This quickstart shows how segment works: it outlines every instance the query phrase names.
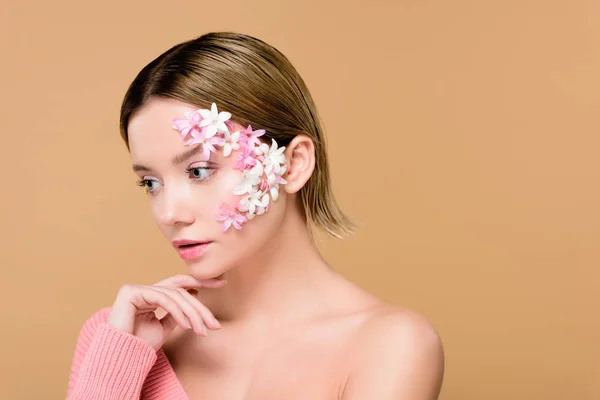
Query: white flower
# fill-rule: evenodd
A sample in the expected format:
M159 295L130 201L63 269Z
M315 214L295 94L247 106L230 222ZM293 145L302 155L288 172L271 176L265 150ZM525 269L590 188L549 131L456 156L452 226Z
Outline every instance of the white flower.
M237 195L242 195L246 193L252 194L253 187L259 185L261 180L261 177L263 173L263 166L261 162L257 162L254 167L249 170L244 170L243 175L238 186L235 187L233 193Z
M199 125L200 128L206 127L205 130L205 137L209 138L213 136L218 132L229 132L225 122L231 118L231 114L228 112L221 112L219 113L217 108L216 103L212 103L211 110L205 109L199 109L198 112L203 118Z
M236 131L231 135L228 130L224 134L224 139L222 143L223 149L223 155L226 157L230 155L233 150L240 150L239 138L240 140L240 131Z
M258 190L254 190L246 196L241 200L239 205L238 210L244 212L248 212L249 215L254 214L260 215L264 213L265 208L269 205L269 199L268 195Z
M274 178L273 182L269 182L270 189L269 192L274 202L278 199L278 195L279 185L281 184L285 184L288 182L280 176L278 175L270 174L269 179L272 175Z
M256 213L257 215L261 215L265 213L267 207L268 207L270 200L269 195L266 193L262 196L260 204L257 208Z
M285 157L283 153L285 149L285 146L278 148L276 141L272 138L272 143L270 149L267 144L263 143L255 149L255 153L259 155L264 155L265 172L268 174L272 172L279 175L282 175L282 167L285 167Z

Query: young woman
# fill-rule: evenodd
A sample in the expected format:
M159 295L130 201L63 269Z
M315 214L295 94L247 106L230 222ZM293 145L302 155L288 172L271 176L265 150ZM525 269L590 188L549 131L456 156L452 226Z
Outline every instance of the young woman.
M284 55L258 38L231 32L217 32L176 45L143 68L126 92L121 111L121 134L128 147L138 182L147 192L154 219L165 238L187 265L189 274L171 276L153 285L127 284L121 287L112 306L98 311L85 322L76 345L68 388L68 399L259 399L429 400L438 398L443 374L443 351L439 336L427 320L415 312L388 305L335 272L320 255L313 240L314 229L321 229L338 238L352 233L354 227L338 207L331 190L325 142L316 107L303 80Z

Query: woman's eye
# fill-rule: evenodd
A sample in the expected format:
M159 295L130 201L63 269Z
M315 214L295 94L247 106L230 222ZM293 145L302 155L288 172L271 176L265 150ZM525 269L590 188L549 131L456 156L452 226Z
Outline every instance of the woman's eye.
M158 188L159 182L155 180L149 179L143 179L138 181L137 180L137 185L145 188L146 192L149 193L154 191Z
M202 181L207 179L212 175L213 169L214 168L206 167L193 167L195 168L190 168L186 169L186 172L191 175L189 176L194 179Z

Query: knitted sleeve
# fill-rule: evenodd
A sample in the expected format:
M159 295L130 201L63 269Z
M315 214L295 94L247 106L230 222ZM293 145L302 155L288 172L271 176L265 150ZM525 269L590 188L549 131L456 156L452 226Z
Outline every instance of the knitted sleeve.
M107 307L96 312L83 324L78 337L72 362L68 385L67 400L87 400L91 399L122 400L138 400L145 380L157 358L157 354L154 348L141 339L105 323L111 309Z

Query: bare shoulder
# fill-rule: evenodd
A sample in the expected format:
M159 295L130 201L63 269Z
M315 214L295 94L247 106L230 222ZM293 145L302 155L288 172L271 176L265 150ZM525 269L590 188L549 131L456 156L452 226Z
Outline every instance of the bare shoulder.
M353 344L354 352L354 360L344 394L344 399L376 398L380 399L405 398L429 400L438 398L442 383L444 368L444 352L441 338L433 324L424 316L412 310L394 307L383 304L374 308L358 333Z
M373 309L367 323L360 333L363 343L376 344L379 346L385 346L388 350L407 351L413 351L421 348L434 348L441 350L441 339L436 329L430 321L422 315L410 309L395 307L383 304Z

